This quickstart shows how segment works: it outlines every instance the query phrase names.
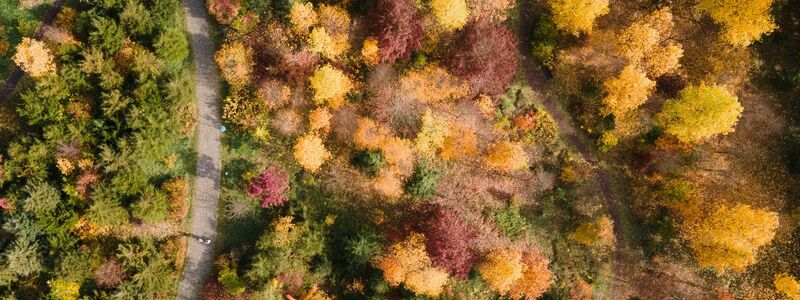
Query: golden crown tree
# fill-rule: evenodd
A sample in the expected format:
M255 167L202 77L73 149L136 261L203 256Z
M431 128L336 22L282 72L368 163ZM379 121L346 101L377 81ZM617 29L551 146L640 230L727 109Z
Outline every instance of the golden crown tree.
M604 82L605 91L609 94L601 100L606 107L602 110L607 114L613 114L620 117L635 109L645 102L652 91L655 87L655 82L647 78L646 74L636 67L629 65L624 68L617 77L610 78Z
M17 45L15 54L13 57L13 61L24 71L30 76L34 78L40 78L54 73L56 69L51 52L48 50L43 42L28 38L23 38L22 42Z
M307 134L307 135L300 137L294 147L294 157L301 166L308 171L312 172L316 172L326 160L330 158L331 154L325 147L321 138L315 134Z
M486 165L490 168L500 172L509 173L523 169L528 168L528 157L522 145L518 143L507 141L502 141L497 143L490 149L488 154L485 158Z
M430 3L431 9L438 22L448 31L453 31L462 28L467 22L469 15L469 10L465 0L432 0Z
M313 98L316 103L321 105L326 103L334 109L344 102L346 94L353 88L353 85L349 78L341 71L328 64L327 64L318 68L309 79L311 88L314 92Z
M564 30L573 34L577 35L583 32L587 33L591 33L593 29L595 20L598 17L607 14L609 10L608 6L609 0L549 0L548 3L552 13L552 19L558 29Z
M673 135L683 142L695 142L721 134L734 132L734 128L743 110L738 98L722 86L701 84L687 87L679 93L678 98L667 100L657 118L664 127L665 132Z
M485 257L484 262L477 268L483 280L487 282L491 288L501 294L505 294L509 292L516 281L523 277L523 273L524 267L522 263L522 255L519 251L512 249L499 248L492 251Z
M725 40L734 46L745 47L757 40L764 34L774 30L776 26L773 21L770 11L773 0L703 0L698 3L697 7L702 10L706 11L713 20L722 26L722 35Z

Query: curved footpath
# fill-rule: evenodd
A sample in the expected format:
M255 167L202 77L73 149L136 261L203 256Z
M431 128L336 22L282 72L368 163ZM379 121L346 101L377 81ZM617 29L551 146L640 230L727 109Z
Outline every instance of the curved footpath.
M192 52L195 69L195 94L198 117L197 166L191 216L191 237L188 243L184 270L177 297L179 299L200 299L212 264L214 244L206 245L198 242L196 236L215 240L217 221L217 209L219 197L221 160L220 141L220 115L218 90L219 79L214 59L214 45L211 39L208 17L203 0L182 0L186 12Z
M555 99L548 98L545 89L548 78L543 71L537 70L530 55L531 39L533 35L530 11L534 10L532 0L522 0L518 2L519 21L518 36L519 42L518 46L520 54L522 70L532 90L539 91L544 98L541 104L557 123L558 129L562 136L584 159L592 165L593 175L601 190L608 213L614 223L614 233L616 241L614 255L614 264L611 276L611 283L612 289L608 291L611 298L616 299L624 298L623 291L613 289L619 281L625 282L625 273L624 269L625 263L626 245L623 222L625 222L621 208L612 190L608 173L597 156L591 142L576 129L568 114L558 107Z

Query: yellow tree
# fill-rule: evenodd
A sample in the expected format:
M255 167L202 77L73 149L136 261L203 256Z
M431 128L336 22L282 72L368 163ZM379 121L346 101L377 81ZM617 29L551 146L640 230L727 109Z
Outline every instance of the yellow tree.
M253 67L252 50L241 43L237 41L223 46L215 55L215 60L221 71L224 79L231 85L236 87L241 86L250 82L250 75Z
M800 283L792 276L786 273L775 274L774 284L777 291L781 293L787 297L791 300L800 300Z
M304 35L308 33L311 28L317 23L318 19L316 12L314 11L313 4L309 2L302 3L302 1L295 1L289 12L289 21L292 26L292 30L296 33L300 35Z
M319 67L309 79L311 88L314 92L314 100L317 104L321 105L326 103L330 106L335 109L344 102L346 94L353 88L353 85L349 78L341 71L333 67L329 64Z
M764 34L770 32L776 28L771 16L770 10L773 0L702 0L698 3L697 7L707 12L715 22L721 25L723 29L722 35L724 39L734 46L745 47L757 40Z
M488 154L485 158L485 162L488 167L494 170L502 172L509 173L519 170L524 169L528 167L528 157L523 147L520 143L516 143L507 141L502 141L497 143L490 149Z
M601 246L612 246L615 242L615 238L613 230L613 221L605 215L593 221L585 222L579 226L571 236L572 239L588 247Z
M668 39L673 27L672 15L668 8L663 8L648 15L620 31L614 34L613 47L615 53L624 58L631 64L640 66L646 70L649 75L657 77L675 70L679 65L679 60L683 54L681 46L672 42Z
M552 14L552 19L558 29L565 30L575 35L579 34L582 32L591 33L594 25L595 19L600 16L607 14L609 10L608 6L609 0L550 0L548 1Z
M681 91L677 99L667 100L657 118L664 128L665 132L673 135L683 142L695 142L721 134L725 134L735 131L734 127L743 110L738 98L722 86L701 84L687 87Z
M334 42L332 37L328 33L326 29L322 27L314 27L309 37L309 46L308 50L312 53L317 53L321 54L324 58L332 59L339 54L336 50L334 46Z
M428 108L422 116L422 126L419 133L417 135L415 143L418 151L421 155L431 156L435 155L436 151L443 146L445 137L449 134L449 123L446 118L436 115Z
M13 57L13 61L24 71L30 76L34 78L38 78L55 73L56 67L53 61L53 57L51 53L46 47L44 43L30 38L23 38L22 42L17 45L15 54Z
M608 94L602 101L605 106L603 110L605 114L613 114L619 117L635 109L645 102L655 86L655 82L647 78L646 74L636 67L629 65L624 68L617 77L609 79L604 82L605 89Z
M524 267L522 263L522 257L521 253L514 249L508 249L500 248L492 251L485 257L484 262L477 268L484 281L486 281L491 288L501 294L505 294L509 292L516 281L523 277L523 271Z
M548 289L552 282L552 272L548 269L549 261L539 253L530 252L525 254L522 259L524 268L522 277L514 282L509 293L512 299L536 299L544 293Z
M404 285L410 290L418 295L422 295L432 297L436 297L440 295L449 278L449 274L447 272L437 268L429 267L422 270L413 272L408 275Z
M353 135L354 142L357 148L365 150L374 150L379 148L386 138L388 131L385 127L381 126L371 119L364 117L362 117L357 120L356 129Z
M312 131L319 131L325 133L327 133L330 128L332 116L328 109L324 108L318 108L309 112L309 129Z
M718 207L706 217L698 221L696 225L690 226L686 232L690 248L694 250L699 266L715 268L718 273L722 273L726 269L732 269L736 271L741 271L749 265L755 262L755 253L759 247L767 244L773 239L779 222L777 213L752 208L747 205L739 204L734 206L722 205Z
M361 51L361 55L363 58L365 63L369 66L373 66L377 64L380 60L380 55L378 41L377 39L371 37L364 40L363 45Z
M376 261L376 267L384 272L384 278L391 286L397 286L403 283L410 290L420 295L425 295L434 297L439 295L448 278L447 272L431 267L431 261L426 252L424 235L418 233L414 233L405 240L395 244L382 256Z
M467 22L469 15L469 11L465 0L431 0L430 5L433 14L439 23L448 31L456 30L462 28Z
M437 102L447 100L455 100L467 95L469 91L469 87L464 84L460 84L456 78L441 67L432 64L421 70L410 71L403 76L400 81L400 87L403 92L422 102Z
M445 160L459 160L474 157L477 153L477 137L470 127L455 123L451 127L448 134L444 140L440 155Z
M305 169L311 172L316 172L325 161L330 158L331 154L325 147L321 138L314 134L307 134L307 135L300 137L294 147L294 156L298 163Z
M320 4L318 15L319 23L331 37L332 43L333 56L337 56L343 53L349 49L350 45L349 41L350 25L351 22L349 14L342 7Z

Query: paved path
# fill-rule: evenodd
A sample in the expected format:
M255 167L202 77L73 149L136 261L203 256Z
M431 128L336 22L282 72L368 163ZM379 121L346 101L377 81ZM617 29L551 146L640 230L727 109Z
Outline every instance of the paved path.
M18 83L26 74L14 64L12 64L12 69L9 76L0 88L0 103L7 101L15 90ZM56 17L60 11L64 0L55 0L53 2L42 20L42 23L32 37L35 39L41 39L44 26L49 25Z
M625 281L626 238L623 223L627 221L624 217L620 205L611 188L608 173L597 156L590 140L577 130L568 114L558 107L555 99L548 98L545 90L548 79L546 73L536 69L534 62L530 56L531 38L533 37L531 16L530 12L534 9L532 0L521 0L518 4L520 14L518 23L519 47L522 69L531 88L540 92L545 99L541 102L545 109L554 119L561 134L571 146L575 148L582 157L593 166L593 174L600 188L609 214L614 223L614 233L616 240L614 258L613 275L612 282ZM624 292L612 289L609 296L613 299L623 299Z
M220 183L221 154L220 147L220 115L218 90L219 79L213 57L214 53L214 45L211 39L208 17L203 0L182 0L187 16L188 26L195 69L195 93L198 116L197 166L191 216L191 235L209 238L215 241ZM213 244L205 245L192 238L188 240L188 246L184 271L177 298L182 299L200 299L203 289L211 268L213 256Z

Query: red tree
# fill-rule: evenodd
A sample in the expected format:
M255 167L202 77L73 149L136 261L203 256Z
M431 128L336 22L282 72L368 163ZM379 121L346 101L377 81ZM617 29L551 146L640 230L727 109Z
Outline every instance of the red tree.
M422 45L423 33L422 20L412 0L378 0L375 7L371 13L375 25L374 30L378 40L379 50L382 61L391 63L400 58L404 59L408 59L413 51L420 48Z
M430 219L425 225L423 231L426 237L426 248L434 266L446 270L459 278L466 278L471 268L477 262L478 257L474 250L470 248L476 234L475 230L468 225L455 212L441 208L437 208Z
M288 199L286 193L289 187L289 176L285 171L277 167L271 166L251 181L247 191L250 196L262 199L262 208L267 208L271 206L282 206Z
M502 25L473 21L467 24L463 32L455 41L446 63L450 72L468 82L471 86L474 93L498 94L504 92L511 82L515 73L517 63L516 52L516 41L512 33Z

